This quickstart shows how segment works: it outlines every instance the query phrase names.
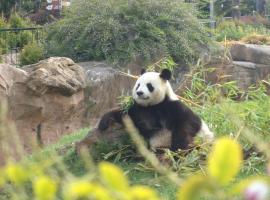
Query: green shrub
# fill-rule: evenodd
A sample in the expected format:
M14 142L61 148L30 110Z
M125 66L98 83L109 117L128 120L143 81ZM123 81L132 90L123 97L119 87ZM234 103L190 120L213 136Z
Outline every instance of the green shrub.
M6 49L6 41L4 39L3 34L0 33L0 55L4 54ZM6 23L5 19L0 17L0 29L6 28L7 27L7 23Z
M21 48L25 45L29 43L33 40L33 35L31 32L27 31L22 31L24 32L13 32L8 34L7 39L7 43L9 47L13 48L17 47ZM23 28L30 27L32 26L30 22L27 20L26 20L17 14L15 13L13 13L10 17L8 24L9 28Z
M32 64L36 63L43 58L44 54L44 49L35 43L28 43L23 49L20 56L20 61L21 65L25 65Z
M250 25L246 25L240 22L234 21L225 21L218 26L214 33L215 37L217 41L222 41L226 38L228 40L239 40L244 37L255 33L263 35L269 35L269 31L262 25L254 26Z
M147 0L143 1L139 0L130 1L124 0L116 0L112 1L102 0L94 0L88 1L78 0L73 3L71 7L65 14L64 18L48 28L49 33L47 40L49 41L47 47L48 53L52 55L67 56L79 61L94 60L106 60L115 63L125 63L139 59L147 63L158 57L171 56L176 61L182 61L189 62L198 57L198 47L206 47L208 40L203 27L199 23L190 5L185 4L177 0Z
M7 25L5 19L1 17L0 18L0 28L6 28Z
M6 53L6 41L0 37L0 55Z
M22 18L19 14L15 13L13 13L10 17L8 23L9 21L9 27L12 28L19 28L28 27L30 26L30 22L25 18Z

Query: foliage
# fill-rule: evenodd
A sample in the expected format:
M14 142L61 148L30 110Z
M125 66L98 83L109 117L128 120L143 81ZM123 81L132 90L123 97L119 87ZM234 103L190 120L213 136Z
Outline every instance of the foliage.
M222 138L217 141L214 146L211 154L208 159L208 174L204 175L195 175L188 178L183 184L178 194L178 199L186 200L205 199L230 199L239 198L241 195L245 199L252 199L252 197L255 199L265 199L269 198L269 177L259 177L251 179L247 179L244 181L235 184L227 190L221 189L225 185L229 184L230 180L236 176L240 169L242 161L242 153L240 144L233 140L228 138ZM262 187L266 188L266 192L264 191L257 190L255 194L253 193L255 188L251 185L258 182L259 182L263 185ZM229 154L234 152L237 154ZM258 196L262 196L262 198L258 198ZM247 195L246 193L251 193Z
M270 36L265 35L251 34L252 35L248 35L242 38L241 41L245 43L251 44L264 45L270 45Z
M248 35L255 34L253 33L264 35L269 35L269 31L265 27L261 25L255 26L250 25L246 25L240 22L234 21L226 21L218 25L217 29L215 30L214 35L217 41L221 41L225 40L225 37L228 40L239 40L244 37Z
M6 25L6 20L5 19L1 17L0 20L0 28L6 28L7 24Z
M209 0L199 0L195 2L196 7L198 11L198 17L204 19L208 19L210 16L210 4Z
M152 64L147 66L146 69L146 71L157 71L159 72L163 70L161 69L168 69L173 72L175 68L177 65L172 58L173 57L164 57L162 58L156 62Z
M27 13L33 12L35 10L35 6L36 2L35 0L25 0L21 2L21 10ZM40 0L43 1L45 0Z
M17 1L18 0L0 0L0 14L3 14L6 18L7 16L8 18L11 13Z
M30 43L23 47L21 54L20 55L20 61L21 65L25 65L37 63L39 61L43 58L44 58L44 52L43 47L35 43Z
M22 18L19 14L15 13L13 13L10 17L8 23L9 21L9 27L12 28L19 28L28 27L30 23L27 19Z
M15 32L16 31L12 32L5 32L0 34L0 50L2 47L2 52L5 53L7 49L20 49L25 45L32 41L34 37L33 33L29 31ZM5 20L1 18L0 21L0 28L25 28L30 26L31 28L32 24L28 21L30 20L25 19L16 13L12 13L8 21Z
M129 108L133 106L134 102L134 98L133 100L132 96L120 96L119 99L121 109L126 113L129 109Z
M52 152L46 159L41 157L32 161L26 160L19 162L10 161L7 165L0 170L1 178L1 188L0 197L4 195L9 199L37 199L41 200L50 199L91 199L133 200L143 200L148 199L156 200L161 199L156 191L150 187L145 185L131 185L124 171L115 165L104 161L96 165L92 162L90 157L86 154L81 155L86 167L86 173L82 176L74 176L63 164L57 155ZM203 174L200 172L193 173L193 175L179 182L180 186L178 186L177 199L188 200L199 199L203 197L207 197L207 199L229 199L246 195L246 191L252 192L254 186L252 185L259 183L269 191L270 182L269 177L251 177L242 181L236 181L236 174L240 171L243 161L241 156L242 152L240 145L237 141L226 137L217 140L212 149L206 165L207 173ZM228 157L228 152L232 153Z
M24 32L17 32L9 33L7 37L7 42L8 46L13 48L17 47L21 48L28 43L33 40L33 36L31 32L27 31L22 31ZM25 28L31 26L30 24L31 24L28 20L23 18L19 15L17 13L13 13L10 17L9 21L8 22L8 27L11 28Z
M144 1L138 0L131 1L123 0L115 0L111 1L101 0L86 1L80 0L74 2L69 10L65 13L64 18L48 28L48 52L52 55L67 56L79 61L88 60L105 60L115 63L124 63L132 61L141 60L148 63L160 57L171 56L175 62L182 60L188 62L193 61L198 55L199 47L205 48L208 42L207 34L204 29L193 15L193 11L190 6L177 0L162 0L152 1L148 0Z
M4 54L6 49L6 41L3 39L1 33L0 36L0 55ZM0 18L0 29L8 27L7 26L7 24L4 18Z

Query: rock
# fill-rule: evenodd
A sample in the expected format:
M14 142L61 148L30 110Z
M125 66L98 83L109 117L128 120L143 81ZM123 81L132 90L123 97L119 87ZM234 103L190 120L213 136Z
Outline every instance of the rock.
M20 83L25 81L27 78L27 73L24 71L14 67L7 64L0 64L0 127L0 165L3 165L5 162L5 157L7 156L11 156L12 154L12 157L19 158L18 155L20 155L18 150L16 147L17 142L16 141L18 135L16 135L16 131L14 129L14 121L9 117L8 108L8 104L7 104L9 96L12 92L12 90L13 86Z
M77 63L83 67L86 72L86 83L85 94L87 101L86 100L87 106L87 118L92 118L90 119L98 118L106 111L116 106L119 102L119 97L122 95L130 95L134 84L136 79L122 75L119 72L114 66L107 64L103 62L86 62L82 63Z
M26 83L27 87L31 89L36 95L40 96L44 94L49 91L58 92L65 96L70 96L81 90L85 87L85 77L83 69L79 65L75 64L72 60L68 58L57 57L54 57L41 61L35 65L29 66L25 69L29 72L29 77Z
M231 46L230 52L233 60L236 61L243 61L255 63L260 64L269 65L270 61L270 46L262 45L245 44L239 43L237 43Z
M85 117L86 111L84 89L86 84L85 71L78 65L68 58L63 58L58 57L47 59L36 64L27 66L21 69L18 69L12 66L0 65L0 96L6 98L8 103L8 116L15 124L20 142L26 152L31 152L34 147L39 143L45 145L56 141L62 135L74 132L89 124ZM15 148L11 144L10 148Z
M270 73L270 65L256 64L256 63L240 61L235 61L231 64L233 65L228 65L226 68L227 74L231 74L229 75L233 76L229 79L235 80L240 88L244 89L244 90L248 88L249 86L254 85L259 81L265 79Z
M0 100L4 98L6 99L10 92L10 89L13 85L14 84L25 81L27 77L27 73L24 71L7 64L0 64Z

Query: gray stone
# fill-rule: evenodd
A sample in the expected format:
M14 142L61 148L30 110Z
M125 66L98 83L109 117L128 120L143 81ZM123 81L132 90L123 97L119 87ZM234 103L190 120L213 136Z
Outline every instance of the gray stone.
M245 89L247 89L249 86L254 85L259 81L266 78L270 73L270 65L257 64L255 63L240 61L234 61L231 65L227 65L225 68L228 74L232 75L231 76L230 80L235 80L240 88Z
M230 52L233 60L236 61L243 61L255 63L260 64L269 65L270 63L270 46L263 45L259 45L247 44L238 43L236 44L235 44L231 47Z
M82 66L86 73L86 85L85 92L87 108L87 118L98 118L107 110L117 106L119 103L119 97L123 95L130 95L134 84L136 80L130 77L121 74L117 68L111 65L107 64L103 62L86 62L82 63L77 63Z

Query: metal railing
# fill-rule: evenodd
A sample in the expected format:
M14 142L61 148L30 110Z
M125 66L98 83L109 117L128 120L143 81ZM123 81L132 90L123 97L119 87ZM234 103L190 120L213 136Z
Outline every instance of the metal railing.
M0 29L0 54L2 62L17 66L20 65L20 61L19 56L22 49L26 44L33 42L35 42L39 44L43 42L44 35L43 28L41 27L31 27L27 28L8 28Z

